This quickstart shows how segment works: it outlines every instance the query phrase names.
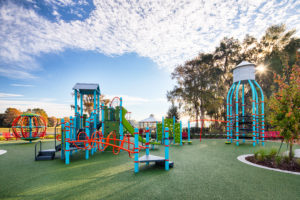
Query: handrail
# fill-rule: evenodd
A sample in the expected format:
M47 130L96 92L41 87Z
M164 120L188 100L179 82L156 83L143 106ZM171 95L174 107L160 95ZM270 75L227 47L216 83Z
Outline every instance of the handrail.
M37 146L40 142L40 151L42 148L42 143L43 142L39 141L35 144L35 160L37 160L37 152L36 154L37 150L36 152Z
M62 125L63 124L65 123L60 123L56 124L56 125L54 129L54 133L55 143L55 148L54 148L56 151L56 139L57 141L56 135L56 131L57 127Z

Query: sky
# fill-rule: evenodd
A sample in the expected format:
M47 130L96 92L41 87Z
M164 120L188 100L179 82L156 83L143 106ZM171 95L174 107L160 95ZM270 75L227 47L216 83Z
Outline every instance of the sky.
M63 117L73 115L70 105L74 102L71 94L73 86L78 82L87 83L99 83L102 94L109 98L116 96L123 97L123 104L131 113L131 119L141 120L153 113L158 120L166 113L170 105L166 98L166 92L174 87L174 82L171 78L171 73L175 67L194 57L200 52L206 52L213 51L223 37L234 37L242 40L247 33L260 39L267 27L274 24L285 23L288 29L296 29L299 37L300 23L300 1L276 0L212 0L208 1L162 0L144 1L93 0L0 0L0 113L5 111L6 107L15 107L24 111L29 108L39 107L45 109L49 116Z

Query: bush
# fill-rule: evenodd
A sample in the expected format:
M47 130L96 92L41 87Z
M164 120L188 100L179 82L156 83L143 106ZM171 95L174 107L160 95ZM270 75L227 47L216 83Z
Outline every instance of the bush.
M54 139L54 135L47 135L43 138L46 139Z
M289 163L290 161L290 159L288 155L287 155L283 156L283 158L284 162Z
M282 157L280 156L276 156L275 159L276 164L279 165L280 165L282 161Z
M265 149L262 148L260 149L256 152L255 151L255 155L254 153L256 159L260 161L264 161L266 158L267 154Z
M2 136L0 136L0 141L2 141L7 140Z
M273 148L270 149L268 156L269 159L274 159L277 154L277 149L273 147Z

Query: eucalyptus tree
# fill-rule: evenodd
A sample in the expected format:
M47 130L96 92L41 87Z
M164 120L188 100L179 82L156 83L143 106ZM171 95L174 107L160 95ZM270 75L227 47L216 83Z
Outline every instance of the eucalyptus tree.
M188 114L192 115L198 120L200 115L202 120L205 116L207 110L215 99L215 91L217 87L217 82L219 79L221 72L222 71L212 65L213 58L213 54L208 54L200 53L197 58L187 62L182 66L177 66L172 75L172 79L176 79L176 84L172 91L168 91L167 96L168 100L174 102L174 101L178 102L180 107L183 107L184 111ZM197 128L199 123L196 123Z

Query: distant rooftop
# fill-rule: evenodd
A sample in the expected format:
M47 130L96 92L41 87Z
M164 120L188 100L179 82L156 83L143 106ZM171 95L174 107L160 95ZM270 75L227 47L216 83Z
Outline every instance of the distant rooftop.
M74 87L73 86L73 90L76 90L84 94L94 94L92 93L96 90L97 93L100 94L100 89L99 84L93 83L76 83Z

